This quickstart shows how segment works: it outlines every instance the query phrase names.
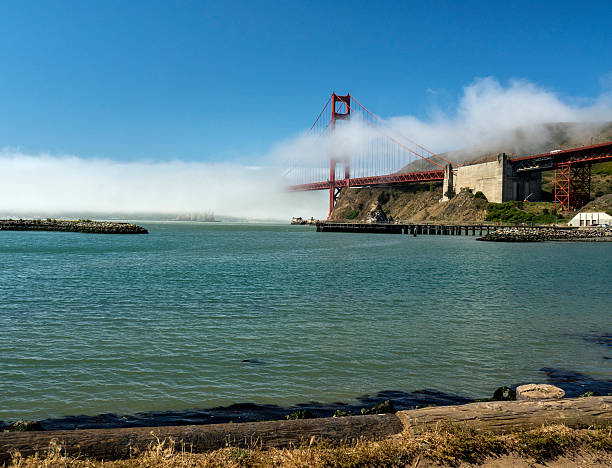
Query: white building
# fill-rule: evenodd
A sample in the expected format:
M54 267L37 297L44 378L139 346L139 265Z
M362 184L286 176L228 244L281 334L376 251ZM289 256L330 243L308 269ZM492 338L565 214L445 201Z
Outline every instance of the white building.
M612 223L612 216L611 216L604 212L582 212L577 214L567 223L569 226L580 227L600 226L604 226L609 227Z

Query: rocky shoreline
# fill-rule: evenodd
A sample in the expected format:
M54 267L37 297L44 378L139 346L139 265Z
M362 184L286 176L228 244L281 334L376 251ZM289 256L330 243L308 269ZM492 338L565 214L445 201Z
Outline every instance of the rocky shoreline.
M300 217L293 217L290 224L293 225L316 225L316 223L320 220L316 220L312 217L309 219L304 219Z
M145 228L131 223L100 221L84 220L86 219L72 220L41 219L25 220L21 219L17 220L7 219L9 220L0 220L0 231L51 231L72 232L106 234L147 234L148 232Z
M511 227L497 228L497 230L477 239L479 241L502 242L535 242L558 241L600 242L612 242L612 228L594 228L586 229L549 227L551 228Z

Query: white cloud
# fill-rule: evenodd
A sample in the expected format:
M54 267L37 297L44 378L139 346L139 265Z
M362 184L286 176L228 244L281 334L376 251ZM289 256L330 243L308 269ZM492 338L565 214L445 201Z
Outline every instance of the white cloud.
M466 87L455 112L451 115L437 113L433 120L420 120L413 116L399 116L388 120L388 124L398 133L408 137L436 152L442 152L475 146L507 146L510 153L516 143L512 140L515 131L520 127L530 140L544 140L548 137L539 126L546 123L563 122L603 122L612 120L612 100L610 94L605 93L584 105L572 105L565 102L556 94L523 80L513 80L505 87L492 77L487 77L476 80Z

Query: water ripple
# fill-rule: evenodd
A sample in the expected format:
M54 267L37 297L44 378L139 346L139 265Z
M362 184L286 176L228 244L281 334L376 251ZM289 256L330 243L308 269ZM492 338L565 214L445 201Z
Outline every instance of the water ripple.
M68 415L100 415L95 421L115 421L118 415L171 411L170 421L199 420L202 410L189 414L179 411L245 402L291 407L310 400L355 402L357 396L392 388L401 393L429 387L450 395L489 396L498 385L543 380L541 369L571 369L604 383L610 380L612 370L607 356L611 326L609 284L612 273L609 244L563 244L511 245L478 243L467 237L319 234L304 227L215 225L167 223L146 225L151 234L145 238L58 233L0 232L0 247L0 419L62 417ZM150 416L140 416L128 421L150 421Z

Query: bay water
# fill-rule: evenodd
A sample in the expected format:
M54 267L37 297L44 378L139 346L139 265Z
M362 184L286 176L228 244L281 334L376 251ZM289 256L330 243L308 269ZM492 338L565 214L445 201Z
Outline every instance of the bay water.
M361 396L429 390L467 398L489 397L499 385L550 381L554 376L573 393L595 387L612 392L612 243L553 243L511 244L476 242L475 237L316 233L313 227L284 225L159 222L139 223L151 231L148 235L100 235L53 232L0 232L0 420L58 418L71 415L124 414L202 409L248 402L286 407L314 401L351 403Z

